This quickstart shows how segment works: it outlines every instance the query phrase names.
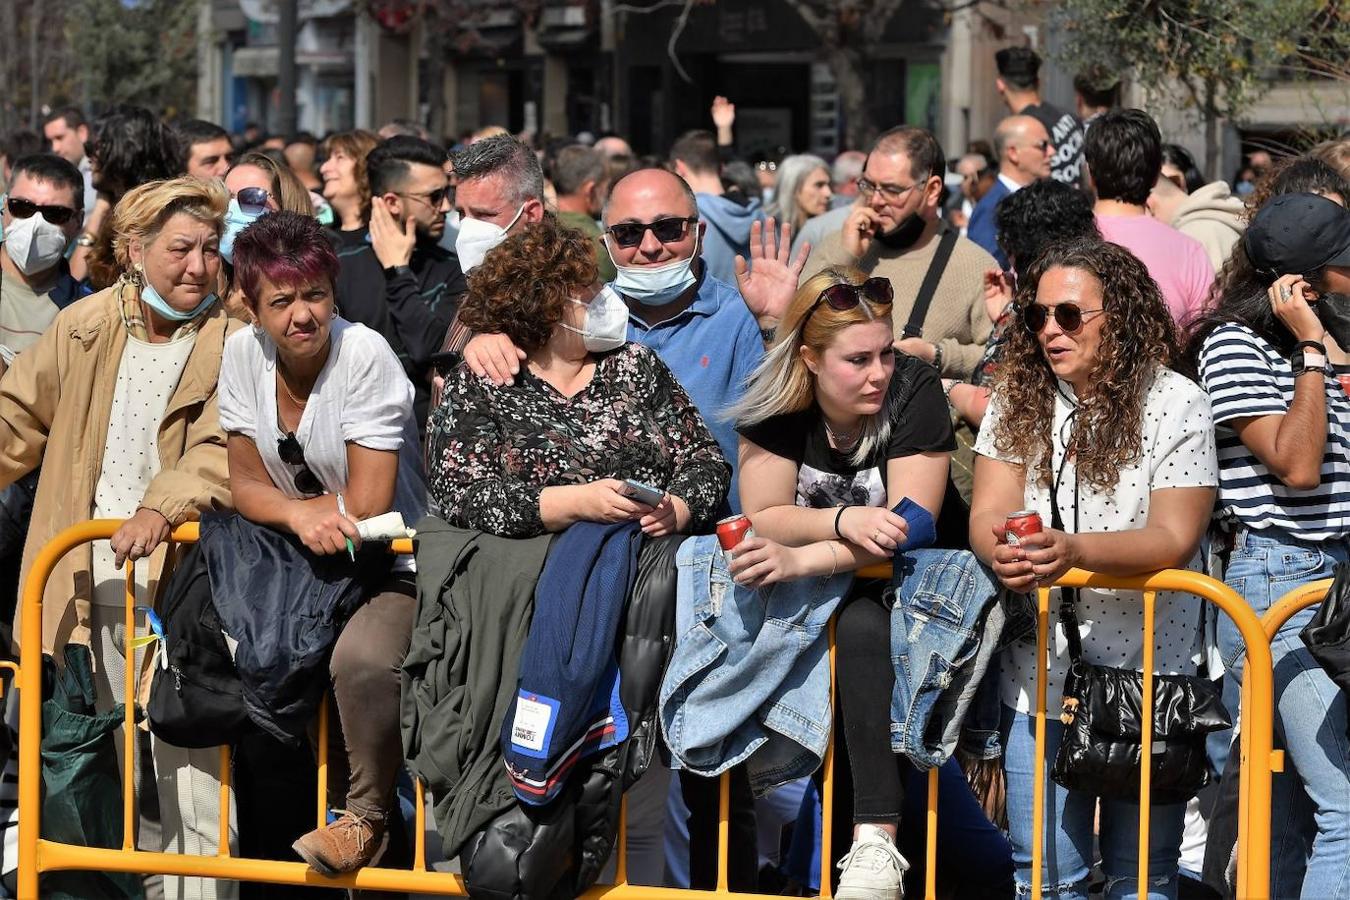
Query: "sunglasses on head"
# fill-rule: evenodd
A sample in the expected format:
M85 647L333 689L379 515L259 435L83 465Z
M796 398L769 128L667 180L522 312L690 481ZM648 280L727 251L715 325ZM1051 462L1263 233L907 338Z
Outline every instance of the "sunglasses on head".
M1022 308L1022 317L1025 327L1033 334L1037 334L1044 329L1051 314L1061 330L1067 333L1077 332L1082 326L1086 317L1103 312L1103 308L1085 309L1073 303L1059 303L1052 307L1034 303Z
M660 219L649 223L621 223L609 226L608 230L619 246L625 248L638 246L649 229L660 243L666 244L681 240L686 233L687 226L698 221L696 216L689 217L672 217Z
M316 496L324 493L324 489L318 478L307 465L303 449L294 432L288 432L285 437L278 440L278 452L281 459L286 465L300 467L294 478L295 488L303 494Z
M76 211L69 207L57 205L40 205L24 199L9 197L6 201L7 208L13 217L17 219L28 219L36 213L41 213L44 219L52 225L61 226L66 224L75 216Z
M260 216L268 212L267 202L270 195L267 190L257 187L247 187L241 189L236 193L235 197L240 209L245 215Z
M893 289L889 280L881 277L870 277L860 285L841 283L830 286L820 293L802 320L802 328L822 302L837 311L846 311L858 306L863 298L878 304L891 304L893 300Z

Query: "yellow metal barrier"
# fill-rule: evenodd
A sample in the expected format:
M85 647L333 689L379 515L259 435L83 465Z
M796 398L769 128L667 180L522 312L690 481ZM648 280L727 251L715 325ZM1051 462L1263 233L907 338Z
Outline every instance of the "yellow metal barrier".
M121 523L108 519L77 524L56 536L37 556L22 595L21 628L24 635L18 677L20 689L19 898L37 898L40 873L57 870L92 870L307 885L467 896L460 875L427 870L425 847L425 801L422 786L417 784L414 862L411 870L369 867L339 878L326 878L302 863L235 858L230 854L228 811L222 818L216 857L135 850L134 740L126 740L123 801L124 836L122 849L87 848L40 839L41 644L43 591L52 569L67 552L83 543L109 538ZM1249 652L1243 698L1238 850L1238 896L1258 900L1268 897L1271 772L1280 770L1280 757L1272 752L1273 680L1268 634L1245 600L1221 583L1194 572L1171 570L1134 578L1112 578L1071 569L1057 585L1143 591L1144 601L1144 671L1153 670L1154 605L1157 591L1186 591L1220 607L1237 622ZM672 898L768 897L728 891L729 779L723 775L720 792L717 887L712 892L628 885L625 842L626 804L621 805L615 884L594 886L582 896L588 900L666 900ZM823 765L820 897L831 897L834 741L830 741ZM1036 742L1044 759L1050 596L1049 588L1038 591L1037 647L1041 665L1037 683ZM938 772L934 769L928 778L925 899L936 900ZM1032 895L1040 897L1045 814L1045 764L1037 770L1033 811ZM319 719L319 777L316 819L320 827L326 819L327 709L322 705ZM1285 598L1266 616L1268 620L1321 599L1328 581ZM134 566L127 565L126 659L134 661ZM124 688L128 711L124 728L132 735L138 667L128 664ZM1143 757L1148 759L1151 744L1152 678L1144 679ZM221 810L230 809L230 750L221 747ZM170 540L182 544L198 539L196 524L176 528ZM1147 852L1141 852L1138 876L1141 894L1147 892ZM1145 765L1141 774L1141 808L1146 809L1151 772ZM1149 816L1140 816L1140 848L1148 847ZM888 565L860 571L860 576L890 578ZM833 686L835 654L832 624L829 659ZM411 541L395 541L394 552L410 553Z

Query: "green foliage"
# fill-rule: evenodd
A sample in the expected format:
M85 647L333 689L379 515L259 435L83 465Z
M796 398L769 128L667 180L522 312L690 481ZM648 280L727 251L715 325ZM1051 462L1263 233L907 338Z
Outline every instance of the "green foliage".
M194 109L197 68L196 39L198 4L187 0L140 0L130 3L119 0L64 0L64 38L74 62L72 98L85 91L96 106L104 107L120 103L131 103L169 114Z
M1072 72L1097 64L1111 67L1152 92L1169 96L1207 119L1216 116L1239 119L1285 64L1297 56L1310 26L1325 12L1327 0L1069 0L1037 1L1045 5L1050 21L1059 27L1065 40L1055 56Z

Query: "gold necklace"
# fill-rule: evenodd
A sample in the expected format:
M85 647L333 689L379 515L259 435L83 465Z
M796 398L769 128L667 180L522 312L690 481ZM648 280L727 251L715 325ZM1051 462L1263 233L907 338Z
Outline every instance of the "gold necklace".
M297 407L301 408L305 407L309 398L308 395L303 401L297 398L291 391L287 384L284 372L279 365L278 369L279 381L281 383L283 390L289 398Z

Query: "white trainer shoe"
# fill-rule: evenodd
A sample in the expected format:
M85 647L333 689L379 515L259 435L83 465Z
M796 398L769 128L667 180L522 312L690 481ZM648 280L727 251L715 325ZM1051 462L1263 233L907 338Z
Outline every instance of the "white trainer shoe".
M836 900L900 900L903 896L902 876L910 866L896 848L890 835L878 827L862 823L849 853L838 863L841 875L835 895Z

